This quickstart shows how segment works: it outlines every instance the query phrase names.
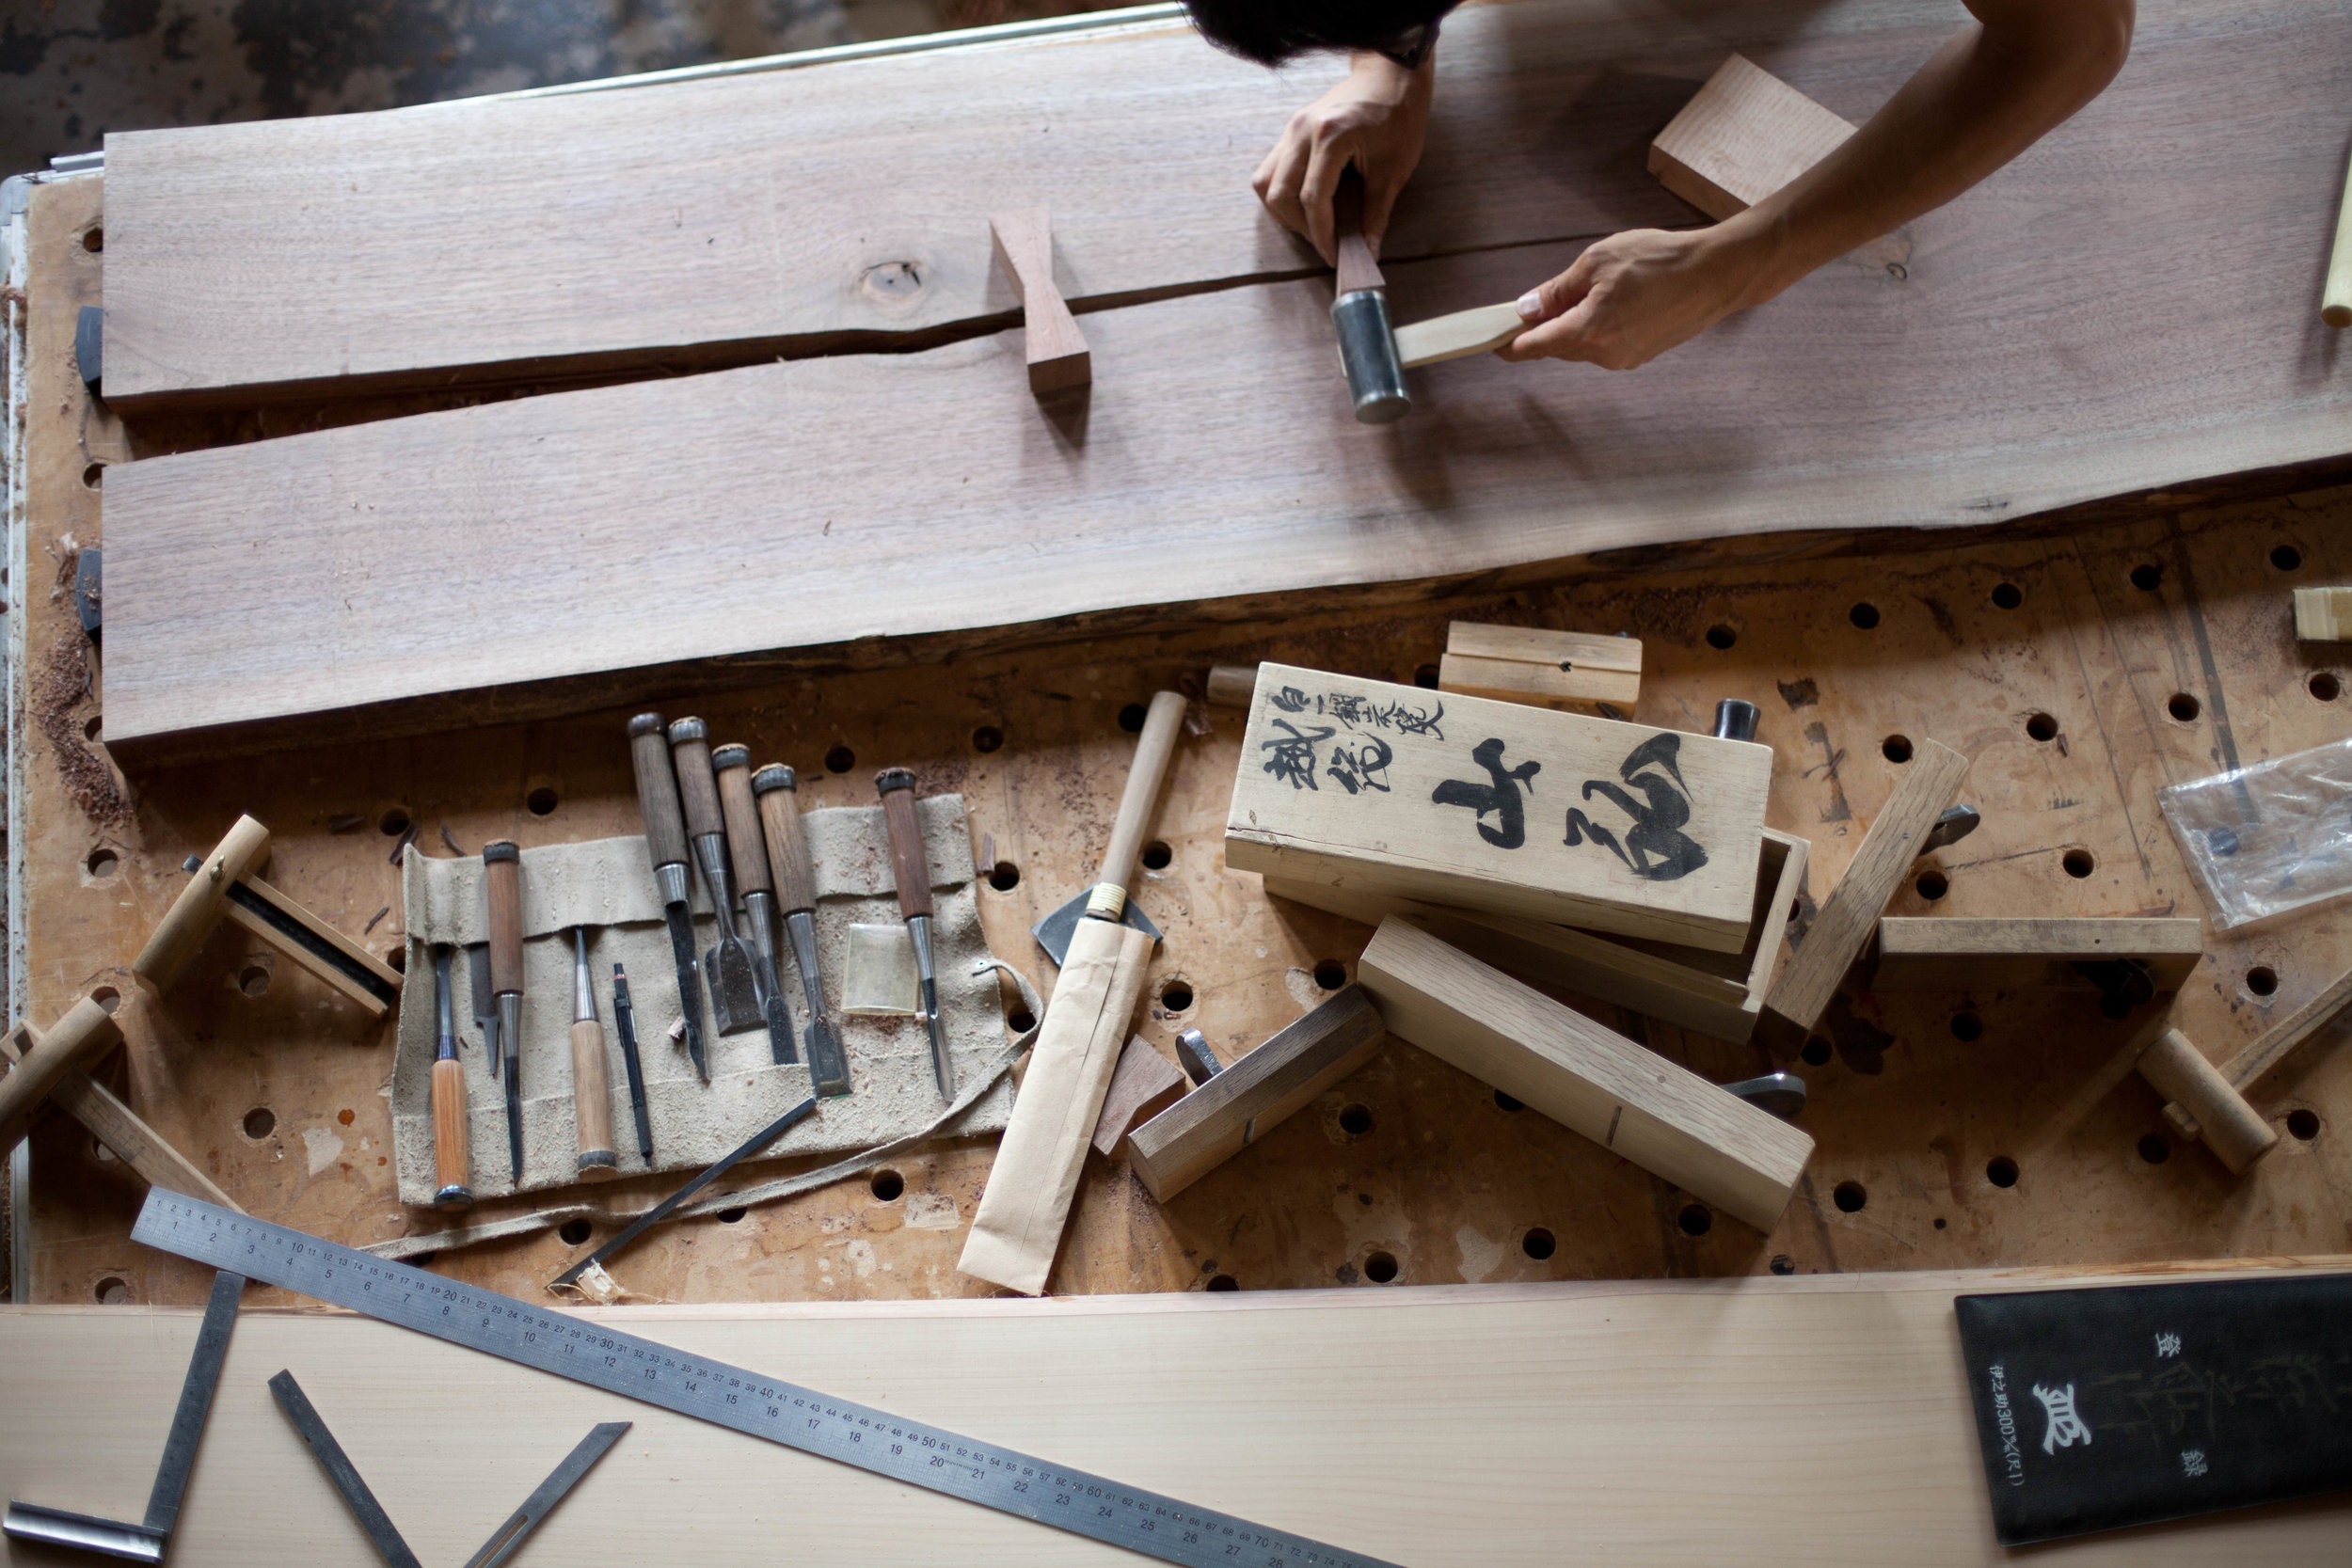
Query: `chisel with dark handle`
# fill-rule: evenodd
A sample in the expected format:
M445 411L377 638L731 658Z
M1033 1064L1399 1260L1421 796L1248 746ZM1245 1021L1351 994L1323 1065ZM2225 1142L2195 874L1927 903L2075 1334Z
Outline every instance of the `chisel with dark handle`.
M937 1089L943 1099L954 1099L954 1074L940 1012L931 927L934 911L928 859L916 806L914 775L908 768L895 768L880 770L875 781L882 800L898 903L914 945L923 1009L929 1033Z
M711 756L725 823L728 847L737 883L743 896L758 1001L768 1022L773 1061L780 1064L797 1063L788 1008L781 992L776 967L776 906L763 829L752 787L748 747L729 744L713 750Z
M584 1180L607 1180L618 1175L612 1117L610 1080L603 1032L596 1007L592 974L588 963L585 926L574 927L575 1019L570 1031L578 1151L576 1171Z
M797 800L797 778L791 767L773 764L756 770L750 782L765 832L767 852L803 985L809 1016L807 1059L817 1094L827 1097L850 1094L852 1087L840 1036L827 1005L819 969L814 921L817 899L813 863Z
M657 879L674 954L680 1010L689 1053L703 1083L710 1081L701 1018L699 971L693 948L687 841L663 716L649 711L631 718L628 727L649 856Z
M523 1140L518 1070L519 1027L524 987L518 847L510 840L497 840L485 845L483 855L492 988L498 999L513 1183L518 1191L523 1181Z
M672 721L668 733L688 836L716 911L722 936L707 956L707 976L720 1034L732 1036L764 1024L750 951L736 927L733 880L723 816L716 786L705 721L691 717Z

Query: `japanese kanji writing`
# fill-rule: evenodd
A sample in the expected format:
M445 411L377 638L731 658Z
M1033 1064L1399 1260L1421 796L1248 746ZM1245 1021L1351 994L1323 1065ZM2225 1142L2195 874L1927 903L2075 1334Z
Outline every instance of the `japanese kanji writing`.
M1342 784L1351 796L1365 788L1388 794L1391 789L1384 775L1393 760L1393 752L1385 740L1373 736L1353 746L1343 743L1333 747L1327 774Z
M1292 784L1295 789L1319 789L1316 775L1318 760L1316 747L1338 733L1330 727L1315 727L1303 732L1286 721L1275 720L1272 726L1286 734L1260 743L1262 750L1270 753L1263 763L1263 770L1276 779Z
M1532 795L1532 779L1541 768L1540 762L1530 760L1506 769L1502 760L1507 743L1490 736L1473 748L1470 759L1488 773L1491 783L1484 784L1454 780L1442 781L1432 793L1431 800L1440 805L1468 807L1475 812L1477 832L1488 843L1502 849L1517 849L1525 843L1525 815L1520 791L1523 786ZM1498 820L1492 827L1483 819L1491 813Z
M1283 687L1268 696L1269 705L1282 712L1328 718L1350 729L1375 728L1404 735L1424 736L1439 740L1444 739L1440 724L1444 710L1441 701L1432 710L1412 706L1400 702L1376 703L1358 694L1336 692L1311 694L1294 687Z
M1706 850L1681 831L1691 821L1691 800L1678 768L1679 734L1665 731L1636 746L1620 766L1620 778L1642 793L1642 801L1610 780L1586 780L1581 798L1590 802L1597 795L1611 801L1632 819L1622 839L1574 806L1567 811L1565 843L1574 847L1588 838L1612 851L1640 879L1662 881L1677 879L1707 864Z

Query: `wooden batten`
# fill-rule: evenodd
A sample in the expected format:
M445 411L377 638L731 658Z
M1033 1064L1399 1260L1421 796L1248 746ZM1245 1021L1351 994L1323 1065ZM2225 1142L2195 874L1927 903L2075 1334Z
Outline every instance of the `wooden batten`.
M1441 940L1530 984L1581 993L1714 1037L1743 1042L1754 1029L1778 958L1792 904L1803 891L1810 845L1800 837L1765 830L1749 934L1740 953L1728 954L1453 909L1414 900L1267 878L1265 892L1375 927L1390 916L1403 913Z
M1278 878L1736 952L1749 932L1772 754L1766 747L1271 663L1261 664L1225 836L1229 866Z
M2083 966L2122 961L2143 966L2156 991L2177 990L2196 966L2203 951L2202 922L2185 917L2024 919L1886 916L1879 921L1866 980L1871 990L1995 990L2049 988L2097 988L2101 981Z
M1853 134L1854 126L1740 55L1734 53L1652 142L1646 166L1665 187L1717 221L1729 217L1779 190L1825 157Z
M1534 705L1565 711L1591 712L1606 705L1617 718L1630 713L1639 696L1643 652L1639 640L1568 631L1453 622L1439 669L1438 689L1443 691Z
M1446 943L1402 917L1384 920L1358 965L1360 982L1374 997L1391 1031L1761 1231L1772 1231L1808 1160L1814 1141L1802 1132Z
M2352 587L2296 588L2293 592L2294 632L2298 641L2334 642L2352 641Z

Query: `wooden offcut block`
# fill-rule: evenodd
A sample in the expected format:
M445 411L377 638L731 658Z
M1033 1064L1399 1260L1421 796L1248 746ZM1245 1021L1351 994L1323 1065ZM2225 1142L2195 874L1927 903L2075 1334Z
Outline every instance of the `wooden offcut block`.
M1653 141L1647 157L1647 170L1668 189L1717 221L1726 219L1782 188L1822 159L1853 134L1856 127L1735 53Z
M1643 651L1638 639L1456 621L1450 624L1447 648L1440 660L1438 689L1442 691L1533 705L1566 711L1589 712L1604 703L1629 715L1639 695Z
M2352 587L2296 588L2293 592L2295 630L2299 641L2352 641Z
M1534 985L1574 990L1713 1037L1744 1042L1753 1031L1772 974L1792 906L1803 891L1809 847L1804 838L1765 830L1748 937L1740 952L1729 954L1458 910L1387 895L1265 879L1265 892L1375 927L1391 914L1405 914L1452 945Z
M1025 355L1031 391L1041 394L1085 386L1090 381L1090 351L1054 278L1052 235L1048 210L1041 206L996 215L990 222L995 258L1023 295Z
M2080 966L2120 961L2142 965L2156 991L2177 990L2194 969L2203 950L2201 921L2185 917L2015 919L1883 916L1880 920L1867 985L1874 991L2002 990L2094 987L2098 979Z
M1229 866L1284 879L1737 953L1749 933L1772 754L1767 747L1265 662L1261 664L1225 836Z
M1107 1158L1115 1156L1132 1128L1153 1117L1181 1099L1190 1085L1183 1071L1139 1037L1130 1037L1115 1068L1091 1140L1094 1150Z
M1258 1139L1321 1093L1362 1067L1385 1037L1382 1017L1362 987L1350 985L1246 1053L1167 1110L1135 1130L1130 1138L1131 1166L1157 1200L1165 1202Z
M1391 1031L1707 1202L1767 1233L1773 1228L1813 1148L1813 1139L1786 1123L1446 943L1402 917L1383 921L1358 965L1360 983L1373 996Z

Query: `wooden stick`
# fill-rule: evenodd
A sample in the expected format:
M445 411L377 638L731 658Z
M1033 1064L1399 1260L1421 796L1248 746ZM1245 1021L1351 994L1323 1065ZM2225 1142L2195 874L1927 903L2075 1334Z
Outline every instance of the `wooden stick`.
M339 967L241 903L228 901L219 911L225 919L266 942L348 999L381 1019L391 1006L380 992L358 983L346 969ZM247 892L269 906L279 917L309 933L315 941L342 954L347 962L368 974L396 995L405 977L253 872L241 879Z
M1113 921L1123 917L1127 884L1150 825L1182 725L1186 702L1179 693L1164 690L1155 693L1149 706L1087 914L1091 918Z
M1451 947L1402 918L1384 920L1358 965L1360 982L1373 996L1391 1031L1707 1202L1767 1233L1775 1227L1814 1146L1811 1137L1551 999Z
M1205 700L1210 705L1239 707L1248 707L1255 689L1257 665L1218 664L1211 667L1205 682Z
M1920 742L1899 787L1873 821L1839 881L1768 992L1758 1028L1767 1044L1787 1053L1801 1049L1849 969L1875 930L1883 910L1916 857L1918 846L1957 794L1970 766L1965 756L1931 739Z
M254 873L267 860L271 847L269 830L249 816L241 816L195 874L154 929L133 964L134 974L151 993L160 994L175 983L213 931L228 906L230 886Z
M2183 1033L2168 1028L2142 1053L2135 1066L2143 1078L2168 1098L2167 1118L2195 1117L2184 1135L2195 1138L2199 1133L2233 1174L2242 1173L2277 1144L2277 1132Z
M1164 1203L1257 1140L1369 1060L1386 1036L1382 1017L1362 987L1351 984L1232 1063L1131 1134L1131 1166L1157 1200Z
M1184 1073L1138 1036L1131 1036L1118 1061L1090 1142L1096 1152L1111 1159L1127 1142L1130 1130L1164 1112L1185 1093L1190 1084Z
M120 1099L79 1068L69 1068L51 1085L48 1099L72 1116L102 1143L151 1184L195 1196L239 1213L246 1212L183 1155L135 1114ZM28 1024L20 1023L0 1039L0 1057L15 1065L39 1043L40 1037Z
M26 1025L20 1025L30 1043L0 1085L0 1155L13 1148L28 1129L33 1115L65 1073L85 1068L122 1039L111 1015L93 998L84 996L44 1035L35 1033Z
M1091 378L1089 349L1054 278L1052 230L1047 208L1040 206L992 216L990 226L995 259L1023 295L1025 354L1031 392L1042 394L1088 385Z
M2076 966L2125 960L2144 967L2155 990L2175 991L2187 978L2203 954L2202 923L2195 918L2061 918L2041 919L1885 916L1879 920L1867 985L1872 991L2089 987L2096 983Z

